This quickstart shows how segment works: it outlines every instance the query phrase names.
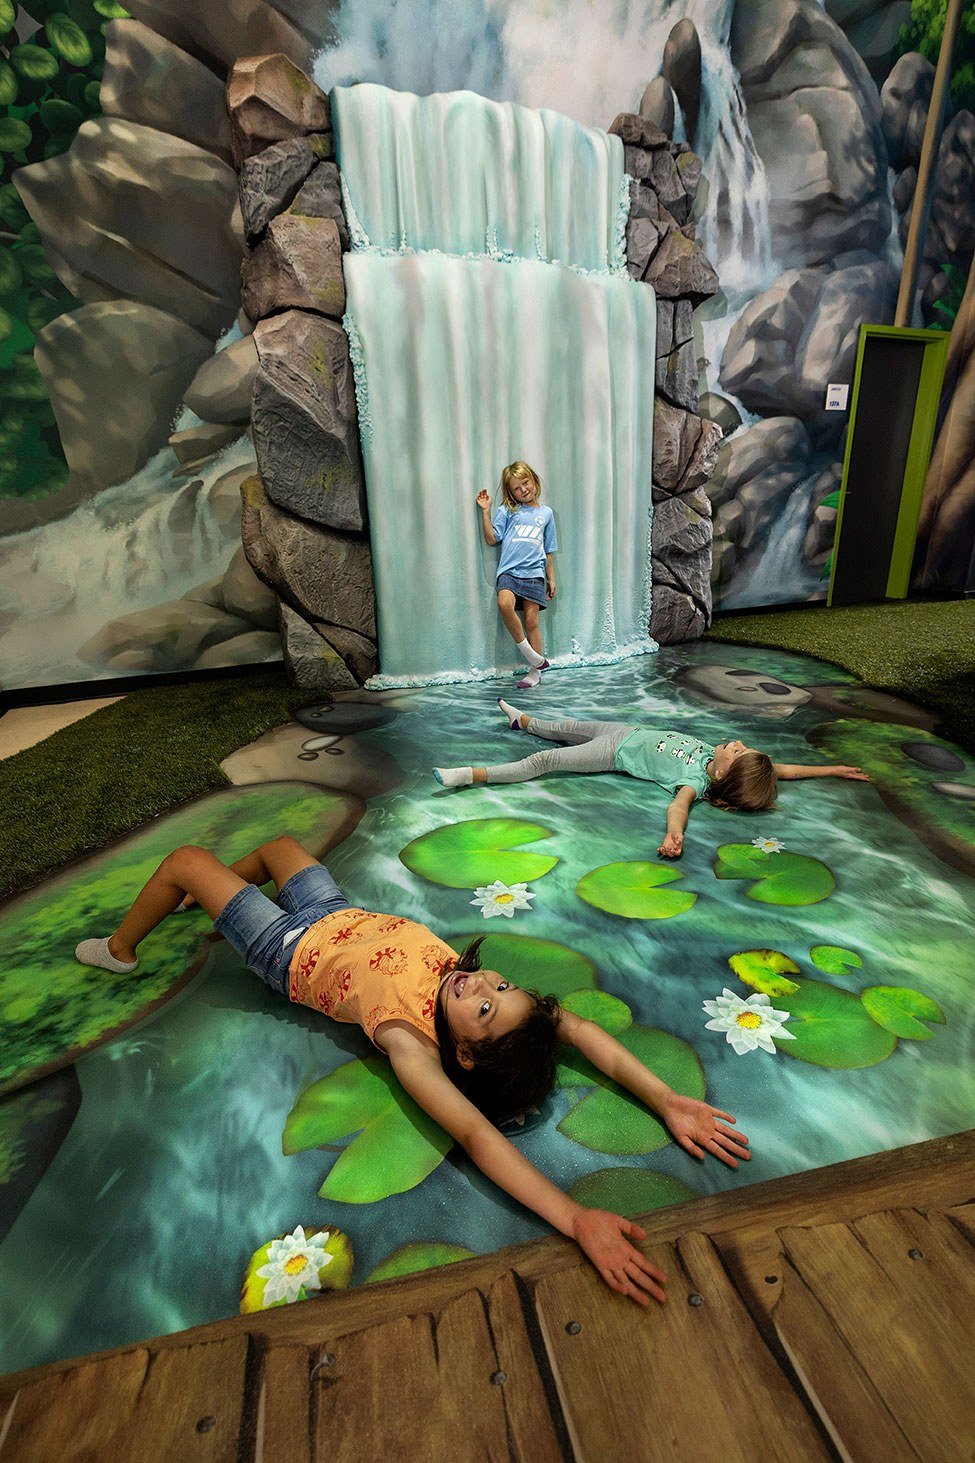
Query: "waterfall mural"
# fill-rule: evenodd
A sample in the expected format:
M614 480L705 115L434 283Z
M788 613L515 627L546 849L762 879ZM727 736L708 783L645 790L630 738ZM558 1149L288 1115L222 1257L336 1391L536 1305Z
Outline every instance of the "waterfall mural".
M493 602L497 552L484 546L473 497L513 458L531 461L545 482L558 522L560 591L545 618L546 650L553 662L612 660L648 649L652 398L645 385L654 372L656 311L653 290L628 278L622 248L628 196L620 138L586 129L552 113L487 102L469 92L419 99L370 85L333 91L332 110L353 252L346 256L347 328L353 338L379 616L380 684L490 676L516 658Z
M756 0L565 0L318 0L221 11L215 20L190 0L114 5L72 0L66 24L53 0L26 0L3 9L0 42L0 230L0 683L5 689L251 661L277 655L278 607L237 552L236 491L247 476L248 420L257 355L247 319L238 319L243 249L223 81L238 56L282 52L327 89L365 81L420 95L467 90L492 101L557 112L588 129L606 128L617 113L640 111L702 157L704 179L691 220L723 287L694 317L702 408L727 434L708 492L713 510L716 606L817 597L831 544L845 417L822 412L824 383L849 378L858 323L890 321L943 18L931 0L786 0L772 9ZM971 572L975 511L971 482L971 297L963 295L975 245L975 129L971 31L966 18L958 44L919 275L918 320L956 330L917 568L927 586L962 586ZM517 195L535 189L519 155L506 180ZM455 196L481 227L470 189ZM417 177L434 178L439 162L432 156Z

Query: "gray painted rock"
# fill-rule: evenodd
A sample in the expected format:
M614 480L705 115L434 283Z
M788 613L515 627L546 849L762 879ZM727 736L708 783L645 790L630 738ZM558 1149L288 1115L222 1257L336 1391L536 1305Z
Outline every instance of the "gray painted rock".
M191 668L206 649L251 631L252 627L245 621L199 601L177 600L115 619L83 644L77 652L80 660L104 669L162 672Z
M731 577L737 558L749 552L765 533L768 526L792 491L808 476L810 444L806 431L796 418L768 418L721 443L713 473L707 484L707 491L715 510L714 527L716 570L715 583L724 583Z
M737 407L728 399L717 392L707 391L700 396L698 410L701 416L714 422L721 428L723 435L728 436L741 425L742 419Z
M846 29L846 34L854 49L863 61L871 75L879 86L887 76L900 51L900 41L902 30L911 20L911 0L893 0Z
M204 424L200 426L183 429L169 436L168 441L174 452L181 467L185 467L203 462L216 455L221 449L237 439L241 434L240 424Z
M231 470L220 476L211 486L208 496L209 507L218 527L226 537L239 537L239 529L241 513L241 487L248 478L256 473L256 461Z
M933 784L934 790L952 798L970 802L975 801L975 785L950 782L939 782Z
M286 214L272 220L262 241L244 263L241 274L241 296L245 310L252 320L257 321L277 311L293 308L318 311L340 320L345 310L345 288L341 260L342 249L337 225L334 220Z
M731 57L740 74L752 137L769 179L772 252L784 265L832 264L838 254L852 250L880 251L889 233L890 211L887 195L887 158L876 88L862 60L842 31L814 0L736 0L730 34Z
M630 113L622 113L615 118L608 130L611 134L620 136L625 148L630 147L653 150L669 147L669 139L665 133L649 119Z
M110 20L105 32L106 50L99 99L103 114L126 118L192 142L228 161L230 157L230 132L223 85L205 64L134 18Z
M284 210L293 200L301 186L320 161L322 143L315 137L302 136L285 139L269 146L243 162L238 173L239 198L245 239L250 246L255 244L273 217Z
M823 500L839 490L842 478L842 464L837 462L827 467L817 478L811 491L809 516L803 546L803 558L807 564L819 568L823 567L833 547L838 509L832 506L826 506Z
M919 161L928 108L932 92L935 70L931 62L920 53L910 52L899 58L881 88L882 124L890 162L895 169L902 169Z
M918 742L914 743L901 743L901 752L923 767L938 771L949 772L960 772L965 770L964 760L950 748L937 743Z
M259 478L255 474L242 486L242 541L249 562L259 577L283 599L299 607L307 619L345 626L368 639L376 640L376 615L370 544L320 527L277 509L265 492Z
M68 466L87 496L109 485L124 481L166 443L171 423L187 385L213 348L209 340L184 322L145 304L119 300L87 305L46 325L37 336L35 358L47 387Z
M276 627L273 631L252 630L210 647L197 657L192 668L198 670L237 665L255 665L280 661L282 657L282 646L279 632Z
M693 21L686 18L677 22L670 33L664 48L661 70L681 105L688 139L693 142L700 106L702 68L700 39Z
M723 435L717 424L699 418L701 426L689 460L678 485L678 492L685 494L703 487L710 480L715 469Z
M318 315L292 310L261 322L254 331L259 357L252 421L252 434L261 475L270 498L281 508L317 523L342 530L363 531L366 520L364 483L360 459L353 374L346 337L340 326Z
M236 550L230 564L221 579L220 591L223 608L228 612L246 620L260 629L277 632L278 626L277 600L275 594L254 572L247 560L243 547Z
M329 734L339 737L372 729L395 720L397 713L395 709L378 704L370 705L355 701L330 702L320 705L301 708L293 713L295 721L302 726L320 734Z
M958 113L946 127L940 143L935 186L931 206L931 227L939 236L950 256L970 254L975 247L975 215L972 208L972 198L975 193L975 116L966 110ZM930 241L926 241L925 254L929 260L932 254ZM946 257L942 252L935 261L942 264Z
M654 484L668 492L675 491L682 478L701 435L702 419L657 397L654 404L653 463L652 473Z
M719 288L718 277L697 242L687 237L680 228L671 228L666 234L647 266L643 277L662 298L688 298L696 305L711 297Z
M322 41L312 46L299 30L266 0L220 0L220 4L204 4L197 0L133 0L128 8L138 19L191 54L199 56L216 70L221 71L230 66L240 57L253 57L265 53L282 52L299 65L308 65Z
M240 244L230 222L237 200L236 176L227 164L195 144L135 122L104 116L83 123L67 152L17 170L17 188L38 227L52 266L70 292L87 303L124 297L167 312L214 340L232 322L239 305Z
M287 605L282 602L280 626L282 650L289 677L299 689L320 694L332 689L354 689L359 684L340 656L315 628Z
M270 144L284 139L314 133L331 134L331 122L328 98L285 54L257 55L252 54L235 62L228 79L227 98L234 160L238 165Z
M251 334L225 347L203 363L187 389L183 398L187 406L207 423L245 423L250 420L252 394L258 363L256 344Z
M668 137L672 136L675 122L675 101L674 94L669 84L662 76L658 76L646 86L641 100L639 113L641 117L650 122Z
M708 622L707 617L693 597L667 584L660 583L653 586L650 633L661 645L678 643L699 638L707 628Z
M289 213L312 217L334 219L338 228L342 249L346 250L351 247L342 204L340 178L338 166L334 162L326 161L317 165L300 189L289 209Z

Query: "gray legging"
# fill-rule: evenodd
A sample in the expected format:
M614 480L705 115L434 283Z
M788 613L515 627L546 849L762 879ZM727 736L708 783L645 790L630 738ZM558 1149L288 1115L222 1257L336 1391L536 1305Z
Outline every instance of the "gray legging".
M544 739L569 744L537 752L519 761L486 768L487 783L514 783L556 772L595 773L615 770L616 752L623 740L637 729L633 726L616 722L600 721L589 722L570 719L547 721L532 716L527 731Z

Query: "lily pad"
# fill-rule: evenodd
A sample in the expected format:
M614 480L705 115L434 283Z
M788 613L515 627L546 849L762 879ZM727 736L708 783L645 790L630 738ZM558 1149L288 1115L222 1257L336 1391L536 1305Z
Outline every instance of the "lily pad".
M841 976L847 974L850 970L862 967L862 958L854 951L840 947L828 945L818 945L810 949L810 959L815 966L828 975Z
M661 887L683 878L682 872L667 864L633 861L604 865L583 876L576 887L576 893L589 904L610 914L633 919L660 919L671 918L684 912L696 902L697 894L684 890L672 890Z
M945 1024L945 1016L940 1006L931 998L913 989L887 986L875 986L862 991L860 999L871 1018L886 1030L903 1039L926 1040L935 1034L922 1025L924 1021Z
M756 991L764 993L772 997L779 997L799 991L799 984L786 978L786 972L793 974L799 973L799 968L785 953L771 949L760 949L736 953L729 957L728 963L735 975L744 983Z
M338 1141L353 1133L357 1134L335 1162L318 1192L322 1198L349 1203L370 1203L416 1187L439 1165L454 1142L401 1088L385 1059L372 1057L343 1064L302 1092L288 1116L282 1137L282 1152L291 1154Z
M583 1176L569 1191L569 1196L578 1203L589 1207L603 1209L628 1217L698 1197L697 1192L678 1179L657 1171L628 1167L611 1167Z
M563 1009L594 1023L610 1035L617 1037L632 1025L632 1012L624 1002L606 992L591 989L571 992L561 1002Z
M534 880L546 875L559 860L554 856L522 851L521 845L551 837L552 831L538 824L511 818L486 818L444 825L414 839L399 854L400 859L410 871L434 883L457 889L473 889L500 879L509 884Z
M475 1257L476 1252L454 1244L433 1241L406 1243L395 1250L375 1267L366 1277L363 1283L368 1284L400 1277Z
M639 1100L602 1074L597 1074L598 1086L577 1104L557 1126L564 1135L595 1151L617 1154L642 1154L656 1151L671 1141L670 1134ZM701 1100L705 1090L704 1071L692 1046L672 1034L635 1023L618 1038L622 1045L673 1089ZM560 1086L576 1085L590 1081L581 1065L574 1083L561 1081Z
M579 952L556 942L533 937L498 932L487 935L480 949L482 968L496 970L516 984L560 999L583 988L594 988L597 983L596 968L592 961ZM447 941L453 949L460 950L481 933L476 931L447 936Z
M714 871L716 878L728 880L750 879L755 881L745 892L747 897L761 903L783 906L802 906L817 903L828 897L836 886L833 874L824 863L809 856L787 852L770 855L750 844L727 844L718 848Z
M348 1236L340 1230L330 1226L311 1227L301 1226L305 1235L309 1240L327 1236L320 1244L328 1260L317 1272L318 1286L308 1290L302 1289L294 1299L305 1299L320 1291L342 1289L349 1287L354 1260L351 1242ZM248 1263L241 1287L240 1314L248 1314L293 1303L281 1296L265 1304L264 1295L271 1278L256 1273L268 1265L272 1245L287 1236L279 1236L269 1241L255 1252Z
M784 1055L822 1067L837 1070L857 1069L874 1065L889 1057L896 1044L896 1038L871 1019L858 996L837 987L816 981L802 980L798 992L780 998L779 1005L790 1013L788 1031L794 1039L776 1042L777 1049Z

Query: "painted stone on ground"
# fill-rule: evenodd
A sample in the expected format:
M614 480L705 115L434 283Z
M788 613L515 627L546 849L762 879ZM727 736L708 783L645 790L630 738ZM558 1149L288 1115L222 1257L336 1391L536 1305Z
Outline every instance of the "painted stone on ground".
M307 782L338 790L366 801L389 793L402 783L403 773L398 763L387 751L371 742L362 743L353 735L338 733L333 737L311 734L306 727L290 724L272 730L223 760L220 770L237 786L289 780ZM308 747L315 742L328 742L328 746Z

